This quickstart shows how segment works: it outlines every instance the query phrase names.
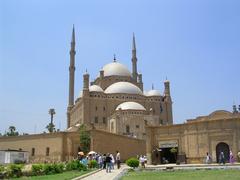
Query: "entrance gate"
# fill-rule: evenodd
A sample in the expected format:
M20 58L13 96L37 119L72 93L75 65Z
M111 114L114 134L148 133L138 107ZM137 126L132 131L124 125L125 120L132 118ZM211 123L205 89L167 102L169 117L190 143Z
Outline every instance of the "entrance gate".
M223 142L222 142L218 144L217 143L216 150L216 157L218 164L219 162L220 153L223 152L223 154L224 152L225 162L229 162L229 153L230 149L229 151L229 145Z

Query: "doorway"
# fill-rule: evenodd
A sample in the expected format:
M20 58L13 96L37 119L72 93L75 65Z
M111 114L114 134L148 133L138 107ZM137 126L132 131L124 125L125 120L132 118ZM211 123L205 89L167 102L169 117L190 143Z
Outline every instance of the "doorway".
M161 148L161 153L160 151L161 156L160 154L161 160L161 164L174 163L176 163L178 151L178 149L176 146L177 152L175 153L171 153L171 151L172 147L168 148Z
M229 149L229 145L223 142L221 142L217 144L216 149L216 155L217 163L219 163L219 157L221 152L225 153L224 154L225 162L229 162L229 154L230 150Z

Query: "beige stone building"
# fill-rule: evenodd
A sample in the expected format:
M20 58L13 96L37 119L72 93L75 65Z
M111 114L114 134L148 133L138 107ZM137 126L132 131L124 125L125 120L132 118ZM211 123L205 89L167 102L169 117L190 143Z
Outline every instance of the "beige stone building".
M219 158L219 153L223 150L227 162L229 159L229 155L230 149L234 155L237 161L237 154L240 150L240 113L236 112L232 113L227 111L220 110L214 112L207 116L202 116L195 119L187 120L187 122L183 124L179 124L169 125L158 127L149 125L146 129L147 129L147 135L146 144L147 148L146 152L149 159L149 163L156 164L164 163L165 158L170 162L176 162L172 153L170 153L170 149L174 147L177 148L180 162L184 160L186 156L186 163L203 163L207 152L209 153L213 160L213 162L218 162Z
M152 90L144 91L144 85L142 79L142 74L139 74L137 70L137 61L135 37L133 35L132 50L132 72L129 71L127 67L117 61L115 57L114 57L113 61L106 65L100 70L98 75L93 82L89 82L90 75L87 73L83 75L83 88L78 98L74 101L74 92L75 50L75 34L73 29L70 54L69 81L69 102L67 114L68 127L68 131L76 131L81 124L89 125L93 124L97 129L119 134L121 135L125 135L143 139L145 138L145 121L156 126L168 124L173 124L172 109L172 102L170 92L170 85L169 81L165 81L164 84L165 88L162 94L159 90L155 90L152 86Z

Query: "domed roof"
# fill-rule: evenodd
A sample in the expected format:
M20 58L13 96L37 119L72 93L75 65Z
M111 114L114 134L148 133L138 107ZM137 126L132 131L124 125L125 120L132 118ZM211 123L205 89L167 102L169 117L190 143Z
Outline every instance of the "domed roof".
M161 94L159 90L153 90L155 89L151 90L145 93L146 96L161 96Z
M141 95L143 94L140 88L133 84L128 82L119 82L115 83L109 86L105 91L105 93L110 94L118 93L133 94L137 94Z
M121 64L117 62L113 62L111 63L110 63L104 66L102 70L104 71L104 76L131 76L131 72L127 69L127 67L122 64Z
M89 91L92 92L104 92L102 88L100 86L96 85L92 85L89 87Z
M123 102L125 103L121 103L121 104L117 106L116 110L122 109L123 110L146 110L141 104L134 102Z

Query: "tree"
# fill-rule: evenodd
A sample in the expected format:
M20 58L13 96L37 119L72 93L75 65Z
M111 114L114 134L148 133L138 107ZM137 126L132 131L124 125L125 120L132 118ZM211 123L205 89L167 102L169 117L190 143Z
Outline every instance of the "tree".
M87 131L86 127L83 123L79 128L80 138L80 147L82 151L86 154L88 151L89 153L90 147L90 135L89 131Z
M56 114L55 109L51 108L50 110L49 108L49 112L51 119L50 123L46 126L46 127L50 133L54 132L55 130L55 125L53 123L53 116Z
M8 133L7 131L5 135L8 136L19 136L19 134L16 130L16 127L14 126L9 126L8 131Z

